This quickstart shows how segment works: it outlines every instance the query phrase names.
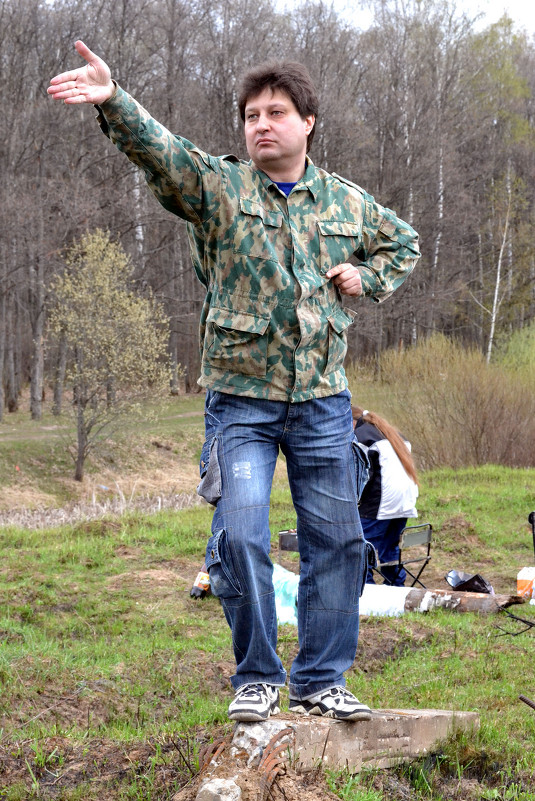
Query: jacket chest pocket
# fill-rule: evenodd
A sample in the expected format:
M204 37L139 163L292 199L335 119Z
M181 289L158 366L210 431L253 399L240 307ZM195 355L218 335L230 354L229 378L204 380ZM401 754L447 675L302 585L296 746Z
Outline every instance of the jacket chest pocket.
M212 367L233 373L261 377L267 374L267 359L268 329L270 317L259 314L213 307L208 312L204 346L204 359Z
M317 224L319 233L320 247L320 271L323 275L332 267L348 261L359 249L361 244L361 226L352 222L346 222L331 220L318 220Z
M248 198L240 197L239 214L235 221L235 228L233 236L233 251L244 256L271 261L279 261L281 256L279 239L283 221L282 213L264 208L261 204Z

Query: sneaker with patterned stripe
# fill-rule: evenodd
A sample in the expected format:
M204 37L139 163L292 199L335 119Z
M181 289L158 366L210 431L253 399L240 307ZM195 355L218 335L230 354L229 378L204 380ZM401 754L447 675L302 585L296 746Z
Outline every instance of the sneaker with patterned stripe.
M340 720L353 721L371 719L372 715L371 709L360 701L344 687L337 686L320 692L304 700L290 699L289 704L289 711L301 714L319 715Z
M240 721L260 721L267 720L271 714L276 714L280 712L279 703L279 691L277 687L272 685L260 683L242 685L236 692L235 698L231 703L228 709L228 715L230 719Z

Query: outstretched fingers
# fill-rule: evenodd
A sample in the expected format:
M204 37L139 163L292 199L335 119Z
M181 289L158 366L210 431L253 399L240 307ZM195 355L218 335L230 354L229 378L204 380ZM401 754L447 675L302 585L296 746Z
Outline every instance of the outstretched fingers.
M47 92L55 99L60 100L64 100L67 102L86 102L84 88L85 82L79 81L80 74L84 68L80 69L64 73L51 79Z
M87 62L83 67L62 73L52 78L48 90L53 99L61 100L69 104L92 103L98 104L110 98L115 90L115 86L111 80L110 71L106 63L89 49L82 41L78 40L75 44L78 54Z
M53 77L50 81L50 88L53 88L61 84L71 82L76 80L78 70L72 70L63 73Z

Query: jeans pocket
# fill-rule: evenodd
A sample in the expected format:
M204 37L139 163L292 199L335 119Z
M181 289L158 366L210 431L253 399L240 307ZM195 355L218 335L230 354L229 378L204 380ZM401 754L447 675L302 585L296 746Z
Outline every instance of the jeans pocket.
M355 463L357 486L357 494L359 501L365 486L369 479L370 475L370 464L367 452L367 448L354 437L352 444L353 452Z
M205 564L210 578L210 587L212 592L216 597L223 598L233 598L242 594L240 584L237 578L227 540L227 535L225 529L220 529L211 536L207 543Z
M216 436L204 441L200 462L200 470L201 480L197 487L197 494L204 498L210 504L215 505L221 496L221 472L218 457L218 442Z

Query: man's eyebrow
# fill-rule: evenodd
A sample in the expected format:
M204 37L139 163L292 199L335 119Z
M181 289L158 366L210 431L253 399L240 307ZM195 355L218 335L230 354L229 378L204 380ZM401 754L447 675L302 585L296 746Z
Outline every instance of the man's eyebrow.
M267 109L272 109L281 106L285 108L287 107L288 103L281 99L279 100L272 101L267 104ZM258 107L253 104L249 105L246 105L245 112L249 113L252 111L258 111Z

